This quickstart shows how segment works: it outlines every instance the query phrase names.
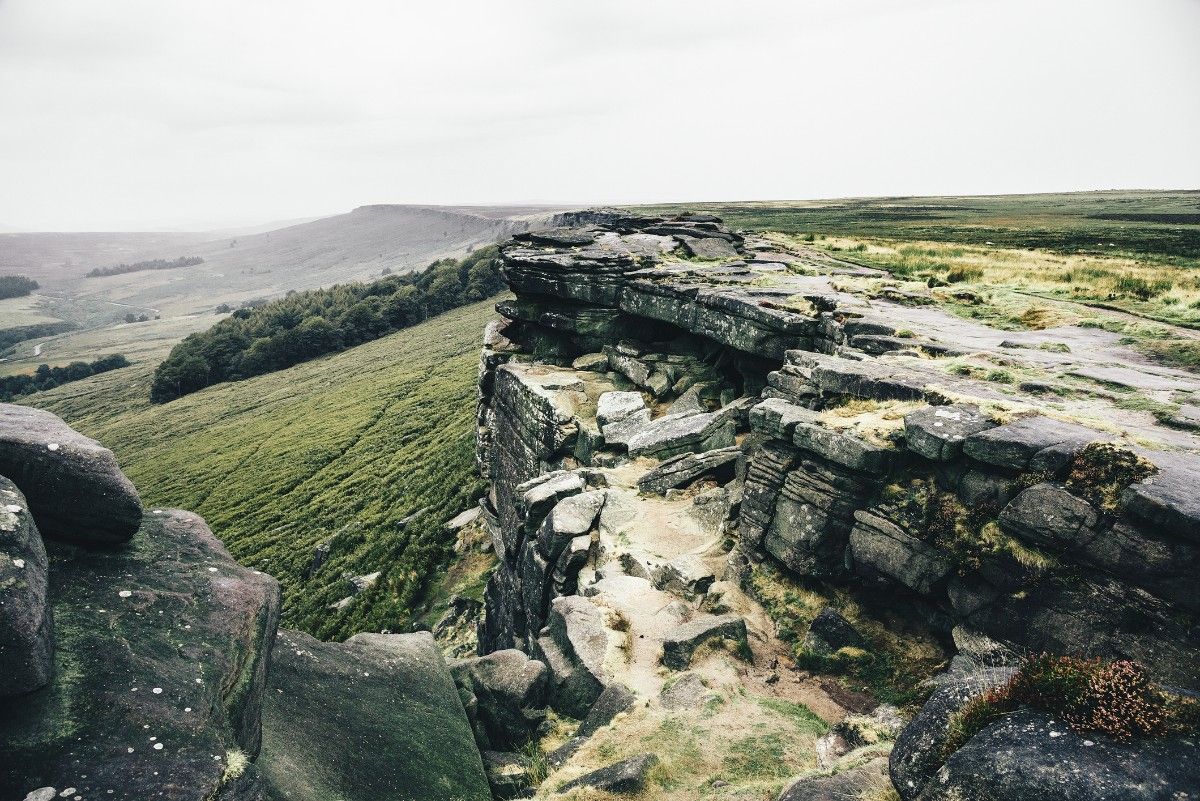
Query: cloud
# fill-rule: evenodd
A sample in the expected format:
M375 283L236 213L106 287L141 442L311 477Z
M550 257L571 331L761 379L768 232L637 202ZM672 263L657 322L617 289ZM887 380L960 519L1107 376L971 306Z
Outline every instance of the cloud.
M598 202L1056 190L1127 186L1200 186L1194 143L1200 136L1200 52L1189 39L1200 26L1200 6L1190 0L965 3L946 0L751 0L741 3L683 0L581 2L508 0L314 2L310 0L0 0L0 184L0 222L29 227L64 229L249 222L338 210L369 202Z

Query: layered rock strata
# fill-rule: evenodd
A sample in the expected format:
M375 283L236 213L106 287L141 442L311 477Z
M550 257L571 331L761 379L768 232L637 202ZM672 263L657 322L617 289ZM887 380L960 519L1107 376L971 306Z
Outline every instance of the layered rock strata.
M990 359L1061 375L1080 369L1104 369L1105 359L1137 357L1115 340L1087 332L1075 354L1038 346L1033 331L1012 351L1013 333L998 332L888 292L867 294L844 288L841 278L885 279L886 274L774 241L740 236L709 217L669 219L600 211L563 216L564 228L520 236L502 249L506 279L517 297L497 307L502 319L488 328L480 369L478 460L491 486L484 505L500 565L487 584L480 652L519 647L550 668L551 703L578 715L615 679L613 654L631 612L634 656L617 672L639 690L637 643L652 638L659 665L681 670L689 663L674 634L715 630L737 650L739 616L725 620L719 587L737 586L747 564L770 562L797 578L829 582L923 616L952 644L981 636L1000 654L1043 651L1140 660L1163 682L1195 687L1200 640L1194 579L1200 560L1200 440L1107 404L1100 393L1079 404L1048 404L1033 390L1004 387L941 364L947 357ZM652 554L645 553L647 508L685 500L701 541L688 548L682 531L659 529ZM655 591L678 615L667 632L652 633L635 600ZM1171 381L1200 393L1200 379L1174 370ZM1171 370L1144 363L1147 374Z

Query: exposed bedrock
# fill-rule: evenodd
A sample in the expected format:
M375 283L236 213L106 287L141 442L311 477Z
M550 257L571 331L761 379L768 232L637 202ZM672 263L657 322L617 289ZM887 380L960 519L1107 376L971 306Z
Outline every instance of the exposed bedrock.
M526 234L502 249L504 274L516 298L497 307L503 319L489 327L481 360L477 442L499 564L486 587L479 652L518 648L548 667L550 706L581 717L606 688L638 672L640 639L622 644L626 613L642 600L672 620L653 636L655 669L686 669L694 649L743 650L747 625L723 605L721 587L735 587L747 563L769 561L795 578L825 582L921 615L959 648L955 667L995 665L995 655L1043 652L1140 660L1158 681L1196 688L1200 643L1195 577L1200 568L1200 439L1169 431L1157 449L1121 429L1051 405L1042 397L938 367L937 359L950 354L1003 358L1009 366L1051 357L1035 347L992 353L1006 336L926 306L920 309L840 288L832 276L880 277L877 271L737 234L710 218L667 219L601 211L562 215L563 229ZM661 560L625 537L640 525L661 537L686 502L702 536ZM909 747L912 764L891 770L907 799L922 791L941 764L917 764L941 747L931 740ZM962 797L983 797L967 774L985 775L969 746L947 764L948 781ZM1052 749L1013 732L1013 764L1062 765ZM696 557L734 547L724 576ZM827 621L828 650L853 647L850 635ZM1005 799L1025 791L1018 769L1004 770Z
M172 799L259 798L262 792L254 767L244 761L259 752L263 694L279 610L279 588L274 579L236 564L200 518L187 512L159 510L147 517L128 545L120 549L88 550L56 543L49 543L49 593L56 637L55 668L51 682L34 692L0 701L0 796L18 798L35 789L74 787L80 796L120 799L168 798Z

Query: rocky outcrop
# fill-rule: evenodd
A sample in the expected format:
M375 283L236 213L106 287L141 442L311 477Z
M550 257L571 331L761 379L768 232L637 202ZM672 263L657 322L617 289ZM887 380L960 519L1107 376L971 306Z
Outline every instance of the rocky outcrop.
M45 547L24 497L14 484L0 476L0 698L24 694L43 686L50 680L54 665L54 641L52 611L47 599L48 567Z
M491 798L483 763L451 674L430 634L424 632L411 634L358 634L343 643L324 643L300 632L280 631L263 708L263 747L257 765L270 787L270 797L295 801L338 799L349 801L386 798L444 798L485 801Z
M0 721L0 794L14 798L41 787L73 788L84 797L143 799L261 798L262 788L250 760L258 753L261 736L261 707L279 609L279 587L272 578L236 564L200 518L187 512L155 510L124 549L93 550L49 543L49 596L56 632L56 667L52 681L37 691L5 701Z
M61 419L46 411L0 403L0 474L12 480L24 494L44 536L81 543L118 543L126 541L137 531L142 519L142 508L136 489L120 470L112 452L67 426Z
M835 277L882 278L884 274L773 240L742 237L713 219L648 217L605 211L561 215L562 229L523 236L502 249L504 275L517 298L497 307L503 319L486 334L480 374L478 456L497 524L494 541L500 564L488 583L479 638L481 653L515 646L547 664L555 706L582 715L620 670L635 675L648 660L674 671L687 668L698 645L715 640L746 651L747 619L729 606L749 565L769 562L794 579L828 583L901 614L912 612L961 649L955 669L990 669L1002 654L1045 651L1141 660L1162 681L1193 686L1200 647L1196 595L1189 585L1199 565L1200 439L1170 431L1161 450L1064 409L1004 374L991 383L972 367L944 366L947 355L1030 371L1050 357L1044 349L1006 347L1016 338L946 314L892 286L870 293L844 287ZM819 616L805 648L828 658L863 650L864 638L833 613ZM892 761L896 783L924 789L937 766L920 762L941 747L929 730ZM726 573L714 568L714 551L732 548ZM696 531L678 523L684 504Z

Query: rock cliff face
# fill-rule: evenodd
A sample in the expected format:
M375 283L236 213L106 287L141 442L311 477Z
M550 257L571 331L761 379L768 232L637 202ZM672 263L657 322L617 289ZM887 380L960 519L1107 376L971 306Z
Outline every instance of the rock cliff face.
M488 328L480 370L478 459L491 487L484 506L500 566L489 581L479 639L481 652L518 647L550 666L552 704L578 716L612 681L638 673L638 657L614 670L613 642L632 619L637 643L653 638L661 664L674 669L672 636L744 640L721 616L718 588L738 585L750 564L769 562L793 576L867 592L926 620L949 642L991 638L997 653L1048 652L1141 660L1165 683L1196 687L1200 645L1195 578L1200 559L1200 441L1190 434L1153 427L1114 408L1046 402L1036 388L1000 392L994 383L941 367L946 358L979 353L1016 367L1097 365L1116 345L1066 355L1033 344L1016 349L1004 334L902 298L853 292L854 279L884 275L819 253L741 236L705 215L666 219L599 211L562 216L563 228L521 235L503 249L504 273L516 299L499 304L500 320ZM664 609L674 597L685 602L669 634L640 628L635 598L656 591ZM696 541L677 527L684 514L696 522ZM1194 375L1173 376L1200 389Z

